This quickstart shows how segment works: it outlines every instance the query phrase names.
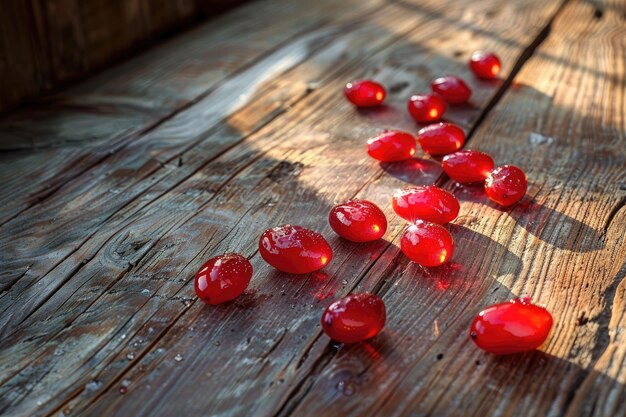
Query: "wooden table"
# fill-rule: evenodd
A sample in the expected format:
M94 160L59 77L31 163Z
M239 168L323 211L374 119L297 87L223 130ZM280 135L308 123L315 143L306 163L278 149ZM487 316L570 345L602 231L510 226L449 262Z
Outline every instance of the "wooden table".
M626 0L505 1L497 0L260 0L235 9L73 87L5 116L0 122L0 286L0 415L9 416L626 416L626 140ZM475 91L470 105L451 109L445 119L462 125L469 135L466 147L490 153L499 164L512 163L526 170L530 188L524 200L506 211L489 202L479 187L458 186L444 175L437 161L420 154L410 162L381 166L365 154L364 141L383 128L418 130L404 108L411 93L427 91L432 77L451 72L464 77ZM434 184L452 191L461 202L461 215L450 226L457 248L451 263L439 268L423 269L402 255L397 242L406 223L393 214L389 202L393 191L408 184ZM481 307L526 293L552 312L556 323L546 345L531 354L496 357L478 350L468 338L468 326ZM323 232L334 249L334 260L323 271L302 277L277 273L257 255L257 238L265 228L294 222ZM372 290L385 300L389 317L383 333L368 342L350 346L333 345L318 324L324 307L345 294ZM233 250L250 257L256 272L248 292L233 303L208 307L195 298L192 276L206 258ZM367 198L382 206L391 224L383 241L354 245L335 236L326 222L331 205L353 197ZM360 112L346 102L341 91L348 80L375 77L389 88L386 106ZM503 60L502 80L482 83L472 76L466 64L472 50L495 50Z

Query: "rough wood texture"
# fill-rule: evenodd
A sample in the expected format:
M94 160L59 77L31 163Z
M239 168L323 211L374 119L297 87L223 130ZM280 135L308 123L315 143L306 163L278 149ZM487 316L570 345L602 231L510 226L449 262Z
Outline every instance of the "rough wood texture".
M19 105L22 101L68 81L84 75L136 50L158 37L208 15L212 15L239 4L243 0L177 0L173 1L153 0L4 0L0 17L0 112Z
M542 0L468 2L464 0L383 2L379 1L261 1L240 9L76 87L1 121L1 190L0 409L3 415L224 416L393 416L626 415L625 289L626 161L623 153L625 124L624 1L548 3ZM454 109L447 116L471 133L467 147L488 151L500 163L515 163L527 171L531 184L527 198L506 212L489 203L478 188L456 186L443 175L437 161L421 156L408 163L378 165L362 151L365 139L383 127L416 130L404 108L410 93L427 89L430 78L445 72L464 76L476 91L471 105ZM403 258L397 246L404 223L392 214L388 201L393 190L407 184L436 183L453 191L462 202L461 216L450 227L458 246L452 263L440 268L422 269ZM467 338L468 325L480 307L524 293L550 308L557 325L543 349L530 354L496 358L478 351ZM336 254L325 270L300 278L275 272L256 254L257 237L266 227L292 221L324 232ZM348 347L334 345L322 333L318 321L324 307L347 292L373 290L385 298L389 319L384 332L370 342ZM191 278L204 259L225 251L239 251L250 257L256 271L250 290L234 303L210 308L195 300ZM332 203L355 196L366 197L382 205L391 223L385 241L357 246L333 236L325 220ZM356 112L340 95L345 80L373 76L389 87L390 97L385 108ZM474 80L464 63L474 49L496 50L503 59L505 81L489 83ZM237 24L251 27L232 34L227 48L218 42Z

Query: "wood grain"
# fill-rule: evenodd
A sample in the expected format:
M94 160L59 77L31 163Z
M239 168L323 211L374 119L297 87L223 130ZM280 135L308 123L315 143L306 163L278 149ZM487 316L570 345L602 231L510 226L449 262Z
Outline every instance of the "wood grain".
M0 406L7 415L452 415L616 414L623 391L623 328L624 218L623 97L612 92L623 90L623 26L619 26L619 4L605 5L602 19L596 18L595 5L572 1L560 12L557 3L447 2L391 3L374 12L347 7L319 28L302 33L219 83L214 89L102 161L92 161L83 174L71 176L56 192L0 227L5 291L0 298L2 327ZM376 165L362 152L363 140L382 127L416 129L403 109L408 94L426 89L431 76L445 72L459 73L470 81L476 92L471 106L454 109L448 116L471 132L470 146L491 152L499 162L514 162L527 169L532 185L528 200L505 213L487 203L479 190L460 188L446 181L437 162L421 157L404 164ZM396 240L404 225L389 211L389 194L406 183L440 183L463 199L461 217L451 228L459 247L451 265L436 269L420 269L400 255ZM480 353L466 340L468 322L482 305L525 292L551 308L559 324L544 352L499 360ZM264 228L284 222L297 222L324 232L336 252L333 263L322 272L294 278L271 270L256 254L256 239ZM390 315L385 332L371 342L350 347L335 346L322 334L318 322L323 307L345 292L372 290L384 295ZM207 257L230 249L249 255L256 271L250 291L234 303L210 309L195 301L190 280L199 264ZM381 204L391 221L387 239L370 245L355 245L332 236L325 219L332 203L358 195ZM357 113L338 93L346 80L371 75L391 88L387 107ZM464 62L473 49L496 49L505 62L504 75L522 69L514 83L480 83L469 75ZM564 80L575 80L581 94L573 97ZM609 163L602 165L592 157L599 148ZM587 59L602 63L600 72L591 72ZM552 33L544 30L558 12Z

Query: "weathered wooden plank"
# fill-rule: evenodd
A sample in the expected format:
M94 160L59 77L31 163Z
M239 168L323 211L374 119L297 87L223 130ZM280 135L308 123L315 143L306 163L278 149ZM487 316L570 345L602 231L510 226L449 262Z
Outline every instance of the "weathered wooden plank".
M196 29L78 86L0 121L0 149L7 151L0 153L0 180L5 185L0 191L0 224L50 196L66 183L134 141L138 137L205 96L228 76L243 70L265 55L301 36L313 28L323 28L325 22L332 21L332 13L343 15L342 11L353 8L352 4L331 2L303 5L297 14L298 3L261 1L237 10ZM365 13L380 2L371 0L355 11ZM21 180L26 174L28 181Z
M516 78L515 85L477 131L469 146L491 153L499 163L514 163L526 168L531 185L527 199L510 210L502 210L490 203L479 189L444 183L462 200L461 217L451 229L458 243L453 265L441 269L427 270L400 264L389 272L386 263L377 264L361 288L378 290L391 309L386 334L367 345L342 349L338 354L328 353L323 368L317 370L295 395L286 415L477 415L533 415L604 416L625 415L626 369L624 362L624 309L626 200L624 142L624 2L594 3L571 1L557 19L549 37ZM557 321L551 337L541 352L498 358L478 351L468 339L467 332L474 315L483 306L522 294L530 294L537 303L547 305ZM373 184L362 193L367 195L379 186Z
M174 254L181 241L188 241L186 250L200 256L233 247L246 247L251 254L256 240L241 232L255 224L262 229L267 224L289 214L299 216L306 212L323 214L322 221L327 212L329 201L345 198L355 193L363 184L344 181L352 174L361 171L370 176L379 174L375 165L363 163L368 160L363 156L347 165L343 161L358 154L362 146L362 136L369 134L382 123L390 123L390 112L381 114L369 114L362 127L354 125L354 114L336 93L341 87L342 79L329 84L328 89L314 94L290 114L303 113L282 127L272 127L250 138L250 143L261 146L261 159L252 147L251 151L240 148L226 154L224 162L211 164L194 176L194 180L175 189L172 201L186 204L178 207L179 215L181 210L197 211L206 201L200 197L197 202L189 201L189 193L214 184L220 188L215 203L221 203L227 206L219 210L210 211L215 218L191 217L184 225L169 233L153 248L151 239L145 240L147 233L155 233L154 239L163 234L161 230L154 230L155 221L162 218L166 205L158 206L159 210L143 215L127 233L114 238L115 245L103 250L96 261L78 270L75 276L82 276L80 283L91 278L91 287L84 293L84 302L75 298L66 301L88 304L93 294L108 288L110 278L102 274L118 270L113 274L123 280L110 289L103 299L97 299L92 310L97 314L82 316L67 330L56 338L55 344L47 344L48 355L40 355L31 365L37 374L41 368L47 370L40 382L42 387L53 381L73 393L77 392L88 398L97 394L83 388L88 376L94 377L93 366L89 366L80 383L70 381L58 382L51 366L51 360L60 360L51 354L60 347L60 351L71 350L71 340L83 339L92 331L95 323L99 326L100 341L92 339L92 350L87 349L86 355L96 354L89 363L102 363L110 354L115 360L102 373L116 400L130 397L119 397L115 383L120 381L119 371L128 365L127 352L118 348L137 343L139 347L144 346L147 339L150 345L141 350L133 350L137 356L146 353L145 360L154 359L154 366L161 366L149 376L155 380L178 378L183 367L174 368L169 374L162 369L181 363L173 360L162 362L163 356L158 350L158 342L177 343L167 349L180 349L184 356L205 346L201 339L188 346L182 345L176 336L187 332L190 320L197 314L218 314L217 310L210 312L196 304L186 316L185 321L167 333L167 339L159 339L161 332L173 324L171 320L186 309L179 294L187 294L189 289L179 282L167 282L161 288L157 278L177 275L190 277L196 266L187 259L167 259L168 254ZM268 368L271 373L263 375L263 381L276 381L272 400L264 404L255 403L261 412L271 414L288 398L292 390L289 384L297 382L307 376L319 351L312 351L310 356L301 350L301 358L292 358L296 363L280 363L281 359L298 352L298 344L306 346L309 342L294 339L293 331L302 331L308 337L318 320L319 312L305 307L303 317L295 322L292 317L295 310L302 315L302 305L295 303L293 312L286 305L279 309L262 301L268 296L262 294L251 299L251 304L260 304L251 314L267 317L265 325L260 328L245 326L241 333L247 332L261 341L268 341L266 333L268 329L290 328L274 346L269 346L267 354L257 366ZM390 70L396 65L391 58L398 55L416 53L415 61L405 60L407 66L437 55L438 51L424 51L416 44L450 27L449 21L443 21L426 23L405 42L391 50L376 56L365 68L369 71L380 66L380 62L392 62L391 66L380 75L386 82L391 83L395 74L403 72ZM349 288L367 271L368 264L363 265L357 258L350 260L352 254L380 257L385 245L365 250L336 241L341 255L337 261L340 266L333 275L350 277ZM331 292L340 280L322 280L315 286L306 289L299 281L288 282L285 294L304 297L309 305L317 290L321 291L320 298ZM232 350L217 347L210 358L198 358L200 362L209 359L216 364L222 362L230 367L240 368L236 366L242 358L249 358L250 350L232 357ZM150 295L158 287L161 295L149 299L151 304L139 312L138 322L130 321L127 329L120 320L136 308L138 303L145 302L146 295L141 288L147 288ZM266 294L279 293L284 283L275 282L279 274L272 274L255 285ZM250 401L258 400L258 394L251 389L255 369L247 369L238 376L243 379L243 390L247 387L246 398ZM217 392L213 398L226 397L222 405L226 409L233 406L246 407L246 403L227 393L228 387L223 387L224 391ZM438 71L456 69L459 64L451 60L439 59L436 65L423 67L422 71ZM532 22L535 33L541 28L537 21L540 17L545 22L554 8L535 9ZM142 406L141 412L149 412L152 407L158 407L165 413L164 404L158 404L156 399L149 401L137 401L136 407ZM253 207L241 205L240 194L253 195L253 190L261 194ZM332 142L329 132L340 134L345 148L329 147ZM328 171L331 166L343 181L331 181L320 173ZM228 173L226 167L236 174L242 172L224 186L219 184ZM225 237L220 243L204 248L211 235ZM250 216L232 230L233 216ZM232 346L242 341L241 334L235 334L226 341ZM522 45L516 44L507 53L513 57L521 51ZM74 356L68 366L79 365L86 357ZM60 303L57 308L64 308L60 311L70 312L75 305ZM487 94L474 112L474 116L490 100ZM310 148L304 152L297 150L305 137ZM353 129L347 132L336 130L336 124L348 127L351 122ZM415 81L417 87L424 88L429 77ZM151 335L148 318L152 314L156 323ZM242 317L233 317L232 326L242 326ZM405 117L397 122L408 129L412 126ZM141 263L136 272L124 273L135 263ZM287 372L289 383L280 383L280 374ZM11 382L7 387L19 387L20 375ZM103 307L108 307L108 320L102 320ZM285 134L292 139L276 147ZM212 318L210 323L216 326L228 325ZM107 397L102 406L118 404ZM256 258L255 265L263 272L266 268ZM486 41L486 37L473 40L477 46ZM331 119L328 115L342 112L343 116ZM278 197L294 194L294 201ZM394 102L405 104L399 93ZM314 218L309 220L312 226L320 219ZM248 349L262 349L263 345L257 345ZM75 406L80 410L85 404L80 402ZM133 372L140 372L141 366L133 368ZM277 163L283 159L293 159L293 161ZM118 334L109 343L107 337ZM272 366L272 360L284 367ZM201 402L196 406L205 406L211 403ZM205 339L215 335L200 334ZM148 284L154 284L156 288L143 287ZM133 331L132 336L126 333L130 327ZM171 224L163 224L159 227L169 228ZM133 385L134 395L138 395L137 388ZM233 315L232 311L225 310L224 314ZM430 18L431 14L423 13L424 18ZM312 112L312 108L319 112L318 117ZM457 36L455 28L450 36ZM155 284L147 277L155 277ZM321 191L324 197L315 197ZM302 167L298 164L302 164L307 168L302 172ZM48 390L46 396L55 395ZM425 161L424 166L434 166ZM55 315L55 310L49 310L50 314ZM456 14L451 14L455 19L460 17ZM128 335L124 339L119 332ZM243 302L241 308L249 307ZM513 13L510 19L517 20ZM399 180L392 187L399 186ZM218 182L210 182L217 177ZM115 269L114 264L122 264ZM302 359L302 363L298 365L298 359ZM138 341L144 337L142 344ZM136 378L132 384L138 383ZM311 279L305 284L310 285Z

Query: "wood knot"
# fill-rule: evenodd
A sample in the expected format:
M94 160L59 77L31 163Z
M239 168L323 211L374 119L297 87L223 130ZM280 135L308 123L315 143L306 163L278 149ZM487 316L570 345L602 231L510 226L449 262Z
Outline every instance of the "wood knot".
M575 322L577 326L582 326L588 323L590 318L586 317L586 313L583 311L579 317L577 318Z

